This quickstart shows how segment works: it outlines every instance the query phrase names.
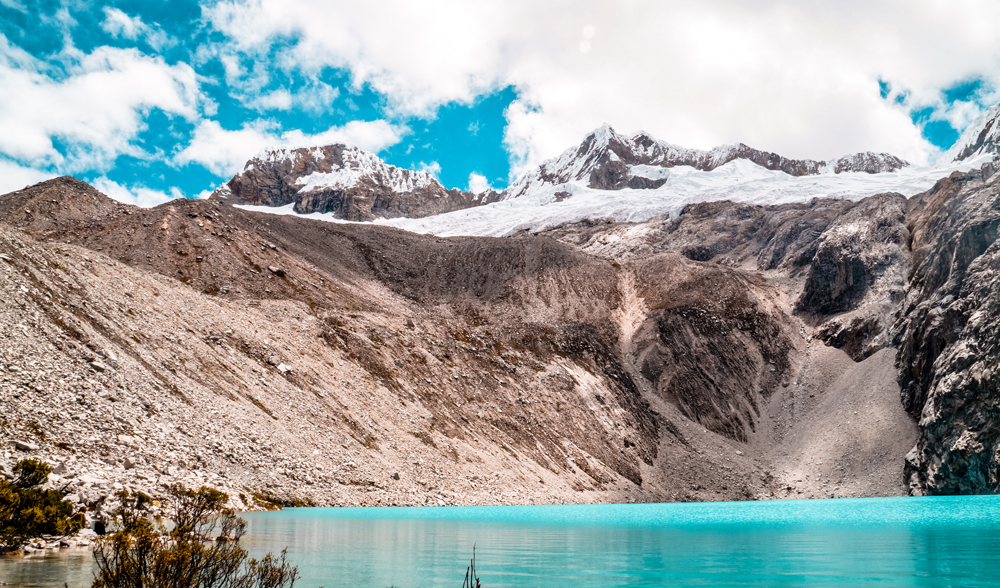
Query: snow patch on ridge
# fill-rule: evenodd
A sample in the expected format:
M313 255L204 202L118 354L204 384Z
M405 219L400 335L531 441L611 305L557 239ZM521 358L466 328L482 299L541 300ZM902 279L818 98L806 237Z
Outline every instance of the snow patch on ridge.
M619 222L642 222L658 216L676 217L685 205L698 202L725 200L761 205L807 202L813 198L841 198L856 201L878 193L897 192L909 197L929 189L938 180L953 172L972 169L992 160L992 156L983 156L946 167L910 168L890 173L871 174L859 172L833 173L797 177L763 168L745 160L735 160L707 173L688 166L679 166L667 169L644 165L639 171L664 174L669 181L658 189L625 189L612 191L591 189L581 180L545 186L521 197L433 216L418 218L378 219L369 224L392 226L413 232L443 236L507 236L523 230L535 231L588 219L609 218ZM277 214L295 214L292 205L283 207L239 206L244 209ZM300 216L333 222L350 222L337 219L330 213L314 213Z

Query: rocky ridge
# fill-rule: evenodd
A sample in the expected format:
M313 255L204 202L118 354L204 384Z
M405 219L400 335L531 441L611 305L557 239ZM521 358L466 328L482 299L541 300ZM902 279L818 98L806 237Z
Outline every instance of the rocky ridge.
M375 155L351 146L340 144L308 148L266 150L247 162L245 169L216 191L216 197L229 199L233 204L279 207L291 204L296 214L329 213L335 218L356 221L369 221L379 218L422 218L525 196L553 186L581 180L596 190L658 189L668 181L661 171L683 165L706 173L736 160L746 160L762 168L798 176L860 172L871 174L898 171L910 164L887 153L859 153L829 161L795 160L740 144L720 147L707 151L683 148L655 139L645 133L626 136L605 125L586 136L581 144L525 175L502 192L490 191L474 194L455 189L447 190L429 174L388 165Z
M961 161L984 155L992 154L995 158L1000 156L1000 104L997 104L979 116L969 127L949 150L941 158L952 161Z
M906 167L908 163L890 154L869 152L854 154L830 161L798 160L786 158L778 154L755 149L744 144L721 146L708 151L683 148L659 140L643 132L628 136L619 133L609 126L605 125L586 136L579 146L567 150L557 158L545 162L536 170L525 175L503 192L501 200L521 197L538 190L544 185L556 185L574 181L585 181L590 188L603 190L638 189L655 189L664 185L668 180L656 171L684 165L707 173L736 160L746 160L765 169L783 172L793 177L829 173L863 172L870 174L893 172Z
M950 176L912 202L908 220L912 237L913 267L909 277L910 286L901 305L900 316L893 327L893 340L899 349L897 360L904 407L920 422L921 436L907 459L907 478L913 493L946 494L997 493L1000 489L1000 429L996 425L998 394L998 338L995 323L1000 312L997 274L1000 257L1000 174L995 163L975 172Z
M492 193L478 195L455 189L447 190L431 175L424 172L398 168L387 164L375 155L352 146L336 144L321 147L289 149L267 149L246 163L244 169L216 192L216 196L230 199L233 203L277 207L293 204L296 213L332 213L338 218L361 221L402 216L421 217L484 204L491 201Z

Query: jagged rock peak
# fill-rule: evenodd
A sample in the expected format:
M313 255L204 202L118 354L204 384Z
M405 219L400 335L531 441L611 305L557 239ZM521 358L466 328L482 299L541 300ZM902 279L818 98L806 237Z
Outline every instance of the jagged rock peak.
M350 220L372 220L378 217L418 217L441 213L486 203L492 194L477 195L455 190L447 190L431 175L425 172L401 168L388 164L376 155L353 146L335 144L319 147L266 149L246 163L246 167L215 194L236 204L279 206L293 204L297 213L332 213L338 218Z
M1000 158L1000 104L997 104L979 116L963 133L953 147L946 152L942 158L945 162L955 162L968 160L982 155L993 154L994 159Z
M397 192L410 192L433 185L440 186L439 182L429 173L400 168L386 163L376 155L353 146L342 144L303 148L267 148L247 162L243 171L231 180L230 187L241 177L263 168L276 168L288 171L296 176L294 185L299 187L298 192L311 192L328 188L341 189L350 188L366 178Z
M861 172L870 174L895 172L909 165L905 160L885 152L877 153L868 151L845 156L827 164L833 168L834 173L855 172Z
M709 150L688 149L659 140L644 131L627 136L617 132L606 123L587 135L578 147L568 149L557 158L546 161L537 170L527 173L505 192L504 198L515 198L526 194L543 184L555 185L572 181L587 181L589 186L596 189L659 188L667 179L649 177L647 168L641 173L632 173L632 168L638 166L667 169L679 166L688 166L707 173L735 160L745 160L769 170L783 172L793 176L851 172L878 173L893 172L909 165L906 161L887 153L862 152L827 161L789 159L776 153L759 150L742 143L719 146Z

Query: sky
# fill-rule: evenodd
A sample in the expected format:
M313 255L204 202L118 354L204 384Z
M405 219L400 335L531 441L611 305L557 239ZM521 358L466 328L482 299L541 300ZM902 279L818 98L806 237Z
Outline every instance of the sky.
M311 0L149 0L96 3L79 0L0 0L0 194L58 175L75 175L120 201L149 206L177 197L203 197L241 170L246 161L268 146L305 146L345 142L376 153L392 165L432 172L445 186L475 191L504 187L525 171L579 143L587 133L605 123L626 134L641 131L683 147L705 148L739 142L794 158L829 159L864 150L891 152L918 165L934 161L983 110L1000 101L1000 4L994 0L858 0L791 2L760 0L620 0L614 1L501 0L349 1Z

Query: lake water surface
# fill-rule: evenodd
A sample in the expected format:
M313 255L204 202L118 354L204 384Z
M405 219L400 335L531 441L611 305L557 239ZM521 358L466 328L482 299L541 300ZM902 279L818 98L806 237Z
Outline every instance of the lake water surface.
M244 545L256 554L288 547L291 559L300 567L300 587L460 587L474 544L483 587L758 586L1000 587L1000 498L993 496L631 505L404 508L310 508L244 515L250 523ZM72 587L89 585L85 558L70 554L41 559L0 560L0 581L23 586L61 586L64 577Z

